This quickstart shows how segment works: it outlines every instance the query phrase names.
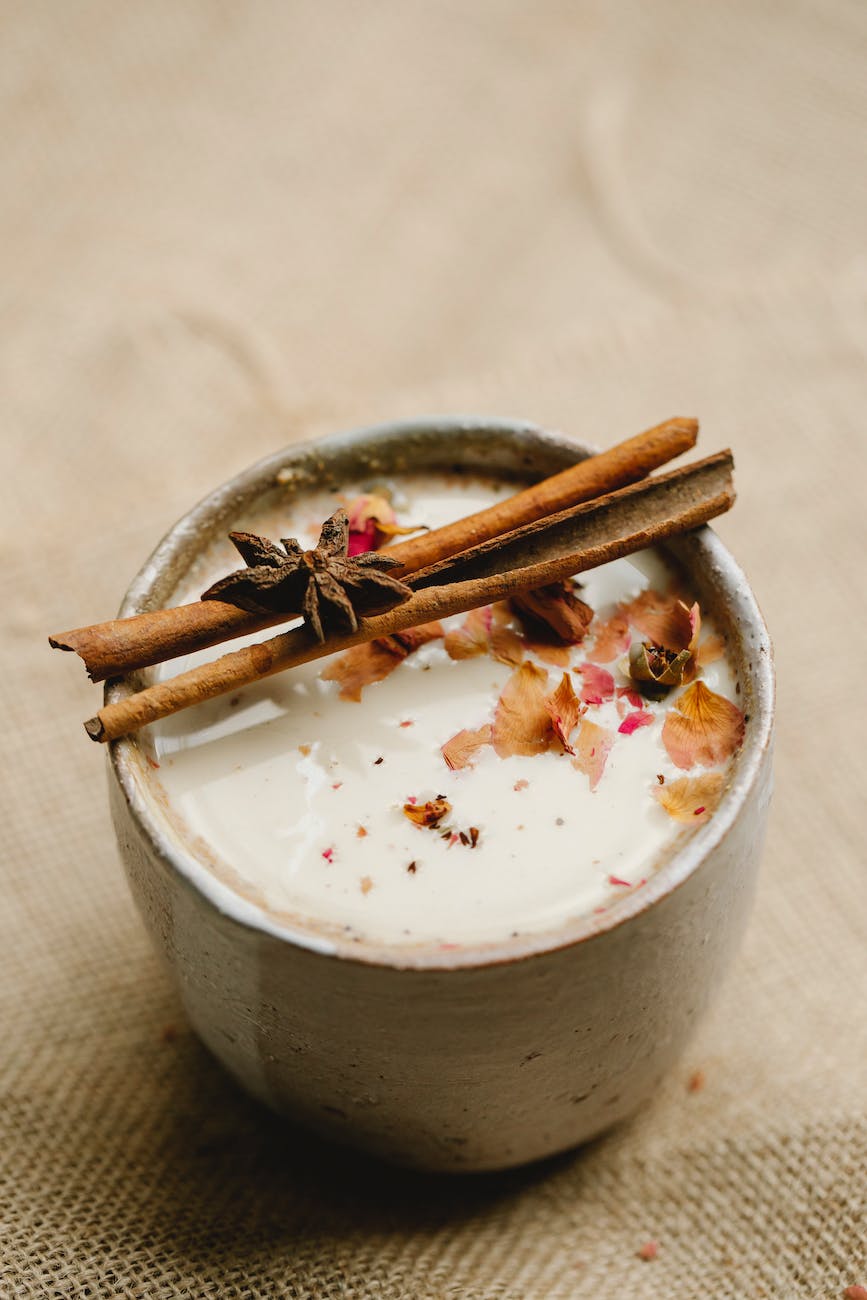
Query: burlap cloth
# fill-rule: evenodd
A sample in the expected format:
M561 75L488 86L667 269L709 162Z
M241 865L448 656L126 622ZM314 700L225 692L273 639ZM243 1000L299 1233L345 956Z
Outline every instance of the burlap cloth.
M2 569L3 600L2 894L2 1297L470 1297L832 1297L867 1276L867 911L864 855L867 251L867 11L862 3L466 3L22 3L2 10ZM757 906L744 950L710 1018L648 1112L588 1150L508 1176L452 1181L410 1176L325 1150L283 1127L240 1094L192 1037L126 892L107 818L101 753L80 730L95 698L76 663L47 651L46 632L109 614L152 543L194 499L260 454L304 435L430 409L523 415L607 444L674 412L701 416L706 450L730 443L737 455L740 504L719 527L748 570L776 640L779 675L778 788ZM650 1237L660 1244L655 1262L635 1256Z

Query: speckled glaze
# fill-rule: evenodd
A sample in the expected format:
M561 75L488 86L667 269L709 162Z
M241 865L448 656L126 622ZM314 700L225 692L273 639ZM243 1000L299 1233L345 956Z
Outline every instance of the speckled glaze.
M554 932L455 950L400 950L332 940L276 920L221 885L169 821L138 742L124 739L109 748L110 796L119 845L136 904L171 968L190 1021L204 1042L244 1087L277 1110L326 1136L401 1163L434 1170L482 1170L512 1166L567 1149L604 1131L645 1104L684 1046L717 987L744 931L760 854L771 790L774 683L769 637L745 577L712 530L704 528L671 544L670 552L688 571L697 596L725 630L741 680L749 722L732 783L714 817L690 837L644 887L620 900L603 915L573 921ZM432 418L355 431L288 449L250 468L200 503L165 538L129 588L122 615L165 604L196 553L213 537L243 523L253 504L315 485L410 469L463 467L525 480L543 477L589 453L569 439L517 421ZM109 699L131 688L126 683L108 687Z

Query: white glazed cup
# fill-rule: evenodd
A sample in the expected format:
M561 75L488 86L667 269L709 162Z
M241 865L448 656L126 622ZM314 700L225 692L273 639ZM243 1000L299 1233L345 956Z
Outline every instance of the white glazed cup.
M223 885L176 828L138 741L128 738L110 746L110 796L118 841L134 898L157 945L168 960L190 1021L205 1044L246 1089L278 1111L331 1139L357 1146L404 1165L451 1171L505 1168L562 1151L601 1133L647 1101L682 1050L715 990L744 931L760 854L771 790L774 683L769 637L745 577L713 531L703 527L667 548L686 571L697 597L725 631L741 684L748 727L731 784L713 818L690 835L643 887L613 904L604 915L568 920L559 930L450 951L396 948L334 940L279 920ZM173 528L133 582L120 613L124 616L166 604L194 558L211 540L247 520L255 503L280 501L297 490L408 471L462 468L527 480L545 477L589 453L569 439L514 421L434 417L350 432L288 449L253 466L207 497ZM108 687L109 699L132 689L126 682Z

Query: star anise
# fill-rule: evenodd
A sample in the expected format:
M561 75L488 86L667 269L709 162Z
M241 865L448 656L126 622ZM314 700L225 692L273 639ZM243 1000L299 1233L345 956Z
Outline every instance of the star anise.
M202 600L221 600L253 613L303 614L318 641L333 633L351 633L358 629L358 616L382 613L410 599L413 590L384 571L399 565L399 561L383 553L372 551L348 558L349 523L346 511L340 508L323 524L316 548L305 551L296 539L281 539L280 546L264 537L244 532L233 532L228 535L248 566L217 581L202 594Z

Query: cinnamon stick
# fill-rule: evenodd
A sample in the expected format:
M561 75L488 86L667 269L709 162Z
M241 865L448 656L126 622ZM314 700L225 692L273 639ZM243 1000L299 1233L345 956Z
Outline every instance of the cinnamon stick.
M361 620L357 633L319 643L304 626L223 656L217 660L108 703L84 725L92 739L103 742L123 737L158 719L276 673L361 643L510 597L515 592L551 583L627 554L697 526L729 509L734 500L731 453L725 451L695 464L557 514L535 527L514 530L453 560L450 566L430 566L419 582L438 579L437 585L421 586L409 601L382 615ZM568 538L576 549L538 559L538 555L561 544Z
M695 419L674 418L570 467L482 511L389 548L389 553L400 559L403 568L392 571L396 577L437 562L513 528L635 482L695 445L699 425ZM50 646L79 654L92 680L96 682L189 653L290 620L295 614L254 615L218 600L196 602L83 627L49 637Z

